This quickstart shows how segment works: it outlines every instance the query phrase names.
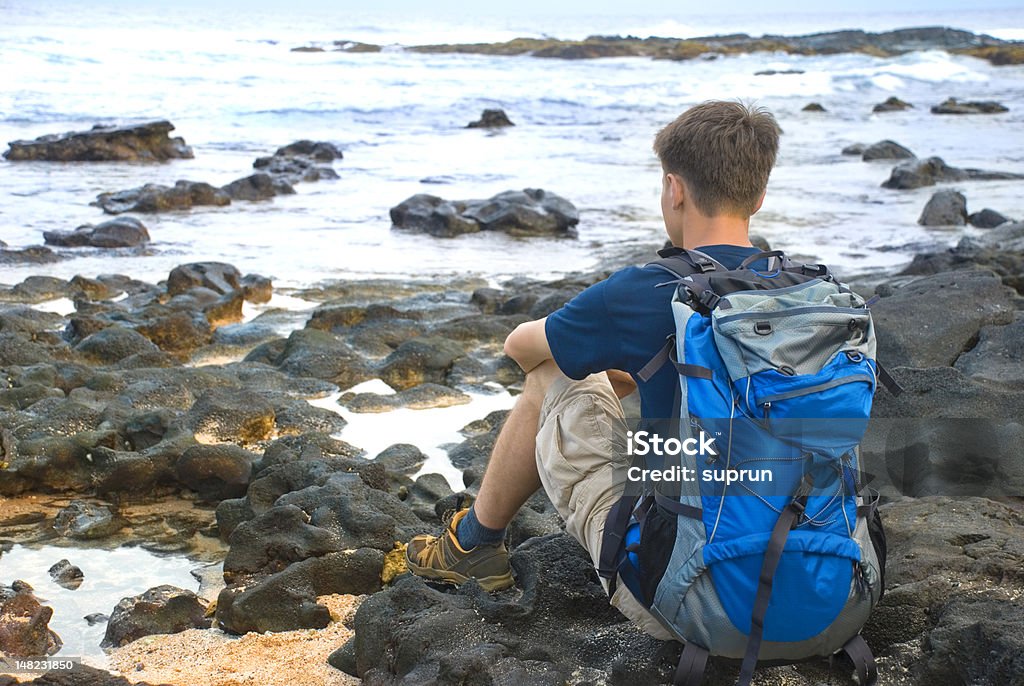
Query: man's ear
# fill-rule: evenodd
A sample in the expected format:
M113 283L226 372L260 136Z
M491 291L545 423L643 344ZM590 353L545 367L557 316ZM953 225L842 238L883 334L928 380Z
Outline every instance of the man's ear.
M688 200L688 194L685 182L679 175L672 173L666 173L666 183L668 184L669 196L673 210L681 210Z
M760 210L765 199L766 195L766 191L762 193L751 214L753 214Z

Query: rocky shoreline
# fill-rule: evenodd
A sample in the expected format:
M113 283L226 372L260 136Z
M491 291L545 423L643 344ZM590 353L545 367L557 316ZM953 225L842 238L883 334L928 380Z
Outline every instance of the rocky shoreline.
M641 635L609 607L583 550L561 532L561 523L542 492L534 497L510 529L517 588L491 596L470 584L456 591L398 573L395 543L439 527L443 513L472 498L505 413L495 413L464 428L465 441L448 451L468 487L456 494L438 474L412 478L425 458L416 446L397 445L374 457L332 435L345 432L342 417L307 402L377 377L401 392L394 396L342 395L353 408L443 407L468 390L516 389L523 375L501 352L501 342L517 323L546 315L617 266L548 283L519 279L495 288L473 279L442 284L401 281L343 282L297 294L319 303L302 328L275 336L257 319L241 322L242 303L271 298L273 284L256 274L244 277L228 264L202 263L179 266L159 285L113 276L26 280L0 295L0 446L0 492L8 499L51 493L55 503L0 518L0 540L27 545L62 540L73 565L76 535L107 544L130 542L223 560L223 589L213 601L193 599L182 623L179 596L164 589L110 614L113 636L200 630L210 622L228 633L327 631L333 615L317 598L341 594L368 596L351 620L355 637L333 647L329 664L369 684L462 683L466 676L527 683L663 683L679 649ZM1011 683L1024 678L1020 647L1024 558L1023 473L1019 456L1012 455L995 469L1008 501L940 496L909 498L893 487L881 512L891 535L886 597L866 631L888 684ZM919 256L905 271L873 289L882 298L873 306L883 360L907 391L897 399L879 390L876 418L1024 416L1024 355L1019 346L1024 265L1024 224L1007 223L948 251ZM853 683L845 665L764 669L763 684ZM948 436L926 436L924 454L939 476L952 474L950 459L990 494L992 474L983 474L942 448ZM42 297L72 297L76 311L64 316L32 308ZM135 606L175 610L140 625L129 610ZM715 663L709 683L727 683L734 677L732 665ZM77 526L55 526L70 508ZM883 449L865 445L868 461ZM197 367L194 360L230 359ZM145 668L128 679L148 679Z
M876 33L859 30L845 30L795 36L767 35L753 37L747 34L718 35L683 39L662 37L608 36L591 36L583 40L562 40L550 38L520 38L498 43L440 44L410 46L403 48L411 52L431 54L457 53L506 56L525 55L541 58L568 59L592 59L608 57L645 57L671 60L714 59L720 56L761 52L779 52L798 55L827 55L857 53L880 57L889 57L919 50L939 50L986 59L994 65L1021 64L1024 60L1024 43L946 27L917 27ZM338 39L330 48L315 44L292 48L296 52L322 52L328 50L357 53L379 53L385 46Z

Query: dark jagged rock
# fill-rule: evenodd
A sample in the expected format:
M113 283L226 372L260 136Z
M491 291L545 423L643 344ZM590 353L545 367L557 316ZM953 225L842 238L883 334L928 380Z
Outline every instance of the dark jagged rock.
M333 594L368 594L379 590L381 583L380 575L384 562L384 554L378 550L362 548L354 551L335 552L294 563L281 572L265 578L247 587L230 587L223 590L218 597L216 617L219 626L226 631L239 634L250 632L281 631L324 628L332 621L328 609L315 601L318 596Z
M1010 323L1013 319L1012 291L1005 287L996 275L982 271L956 271L917 279L899 288L879 290L883 297L871 307L878 341L878 358L885 366L932 367L952 365L960 354L973 344L983 326Z
M83 540L92 540L106 537L118 531L125 526L125 522L106 506L97 505L81 500L74 500L58 513L53 526L57 533L65 537Z
M47 276L28 276L20 283L15 285L5 292L4 295L21 302L36 303L57 298L70 296L69 283L59 278ZM41 329L35 332L42 333Z
M136 596L122 599L112 611L101 646L107 648L120 647L145 636L156 634L172 634L193 628L210 628L211 620L205 617L206 605L195 593L168 585L161 585Z
M60 637L47 627L53 615L53 609L42 605L34 595L30 586L24 582L16 581L10 587L0 586L0 654L10 657L27 658L44 657L55 653L63 646Z
M292 332L277 354L271 356L270 363L286 373L300 377L309 377L327 380L345 388L370 379L372 375L363 356L359 355L352 347L327 333L313 329L300 329ZM260 352L259 346L245 360L257 359Z
M395 409L406 408L415 410L448 407L470 403L471 398L466 394L435 383L424 383L389 395L370 393L351 394L347 397L343 396L338 402L354 413L372 413L387 412Z
M521 236L546 235L560 235L571 233L579 218L577 210L570 202L555 194L539 189L526 189L522 191L506 191L487 200L447 201L433 195L419 194L409 198L390 210L393 228L423 232L436 236L447 237L484 230L498 230Z
M10 149L4 153L4 157L12 161L38 160L67 162L72 161L163 161L175 158L189 159L193 157L192 149L180 137L169 138L167 134L175 128L169 121L155 121L143 124L119 126L94 126L92 130L45 135L31 141L20 140L9 143Z
M805 70L795 69L778 70L772 69L755 71L754 75L757 76L791 75L798 74L804 74ZM820 110L807 110L808 105L803 109L806 111L824 111L824 107ZM816 105L821 106L817 103L810 103L810 105Z
M379 377L392 388L403 390L426 383L444 384L448 373L456 360L465 354L464 350L458 345L447 339L439 337L423 337L404 342L390 355L377 370Z
M270 199L277 195L285 195L294 194L295 190L289 182L280 178L276 179L269 174L260 172L236 180L220 188L233 200L241 200L254 201Z
M80 568L72 564L66 559L62 559L49 568L48 573L55 583L70 590L75 590L81 585L84 579L84 574Z
M981 269L994 271L1001 278L1004 284L1013 288L1020 294L1024 294L1024 223L1007 223L986 232L979 241L963 237L957 246L949 250L916 255L911 264L902 271L900 275L921 275L967 269Z
M160 349L145 336L134 330L115 325L103 329L86 337L75 346L75 350L88 359L103 364L111 364L122 360L132 355L145 352L156 351Z
M252 475L252 466L257 456L232 444L206 445L199 444L186 449L177 461L175 468L178 481L195 491L205 500L219 501L228 498L236 498L244 495Z
M0 246L0 264L46 264L58 262L66 257L59 255L46 246L30 246L22 249L11 249Z
M188 427L198 436L203 436L207 442L232 442L246 444L253 444L268 439L273 432L275 417L273 407L261 393L246 389L214 388L201 395L189 411L186 420Z
M977 343L973 348L959 356L954 366L967 376L1017 388L1024 387L1024 316L1019 311L1012 322L1006 325L985 326L980 330Z
M170 273L167 280L167 293L173 295L184 293L193 288L198 287L206 288L221 294L225 294L240 288L241 273L233 265L217 262L196 262L177 266Z
M960 226L966 225L968 217L966 206L966 197L958 191L946 189L934 193L923 209L917 223L925 226L949 226L953 225Z
M383 451L374 458L374 463L383 466L386 470L406 474L411 474L420 468L427 458L416 446L409 444L394 444Z
M500 109L484 109L479 120L471 122L465 128L497 128L514 126L515 125L508 117L504 110Z
M231 548L224 562L225 579L230 585L255 575L267 575L282 571L294 562L342 550L342 545L337 535L325 529L311 524L309 515L297 506L287 504L273 507L236 527L230 537Z
M865 148L862 153L862 160L869 161L883 159L908 159L915 158L915 155L907 148L891 140L884 140L873 144Z
M177 210L186 210L196 206L224 206L230 204L231 198L226 192L207 183L180 180L172 187L157 184L148 184L136 188L115 192L99 194L92 204L99 207L109 214L120 214L128 212L152 213Z
M275 181L288 185L303 181L308 182L323 179L336 179L338 175L330 164L324 164L343 157L342 151L332 143L301 140L280 148L271 156L259 157L253 164L254 168L272 176Z
M971 114L990 114L1003 113L1009 111L1008 108L995 101L959 101L955 98L950 97L942 103L931 108L932 114L952 114L956 115Z
M910 189L934 185L941 182L951 182L969 180L1008 180L1024 178L1022 174L1006 172L989 171L967 168L956 168L948 166L941 158L931 157L924 160L909 160L894 167L888 180L882 183L882 187L892 189Z
M875 105L872 111L877 113L898 111L902 111L915 107L911 104L906 102L895 96L891 96L883 102Z
M1013 221L998 212L989 208L985 208L978 212L972 213L968 216L968 223L975 227L984 229L995 228L1005 223Z
M151 240L148 231L141 221L133 217L120 217L95 226L91 225L80 226L74 232L58 231L50 231L44 232L44 239L47 244L65 247L90 247L107 248L136 247L147 243Z
M273 155L283 157L290 157L305 156L320 162L327 162L343 158L342 150L332 143L321 141L314 141L303 139L279 148Z
M800 111L809 112L827 112L826 108L821 104L816 102L812 102L804 106ZM797 71L794 73L801 73L803 72ZM760 74L766 72L757 72ZM776 72L779 73L787 73L785 72Z
M845 147L841 150L841 154L844 155L852 156L854 155L859 156L863 155L863 153L867 146L861 143L855 143L857 144L852 144Z

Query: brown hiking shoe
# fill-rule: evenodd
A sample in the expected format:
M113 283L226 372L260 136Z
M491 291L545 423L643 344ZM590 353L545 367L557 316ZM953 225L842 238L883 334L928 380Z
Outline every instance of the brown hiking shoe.
M467 551L459 545L456 535L457 524L468 513L468 508L456 513L448 523L445 532L439 537L420 535L411 539L407 545L406 556L410 571L420 577L452 583L458 585L472 578L486 591L502 590L511 587L514 583L505 543L494 545L479 545Z

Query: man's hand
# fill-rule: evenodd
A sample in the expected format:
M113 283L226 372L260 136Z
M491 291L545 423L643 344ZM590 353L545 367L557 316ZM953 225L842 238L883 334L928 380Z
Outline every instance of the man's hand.
M528 373L545 361L553 357L546 337L545 328L546 317L541 319L523 323L516 327L506 339L504 345L504 352L518 363L524 372Z

